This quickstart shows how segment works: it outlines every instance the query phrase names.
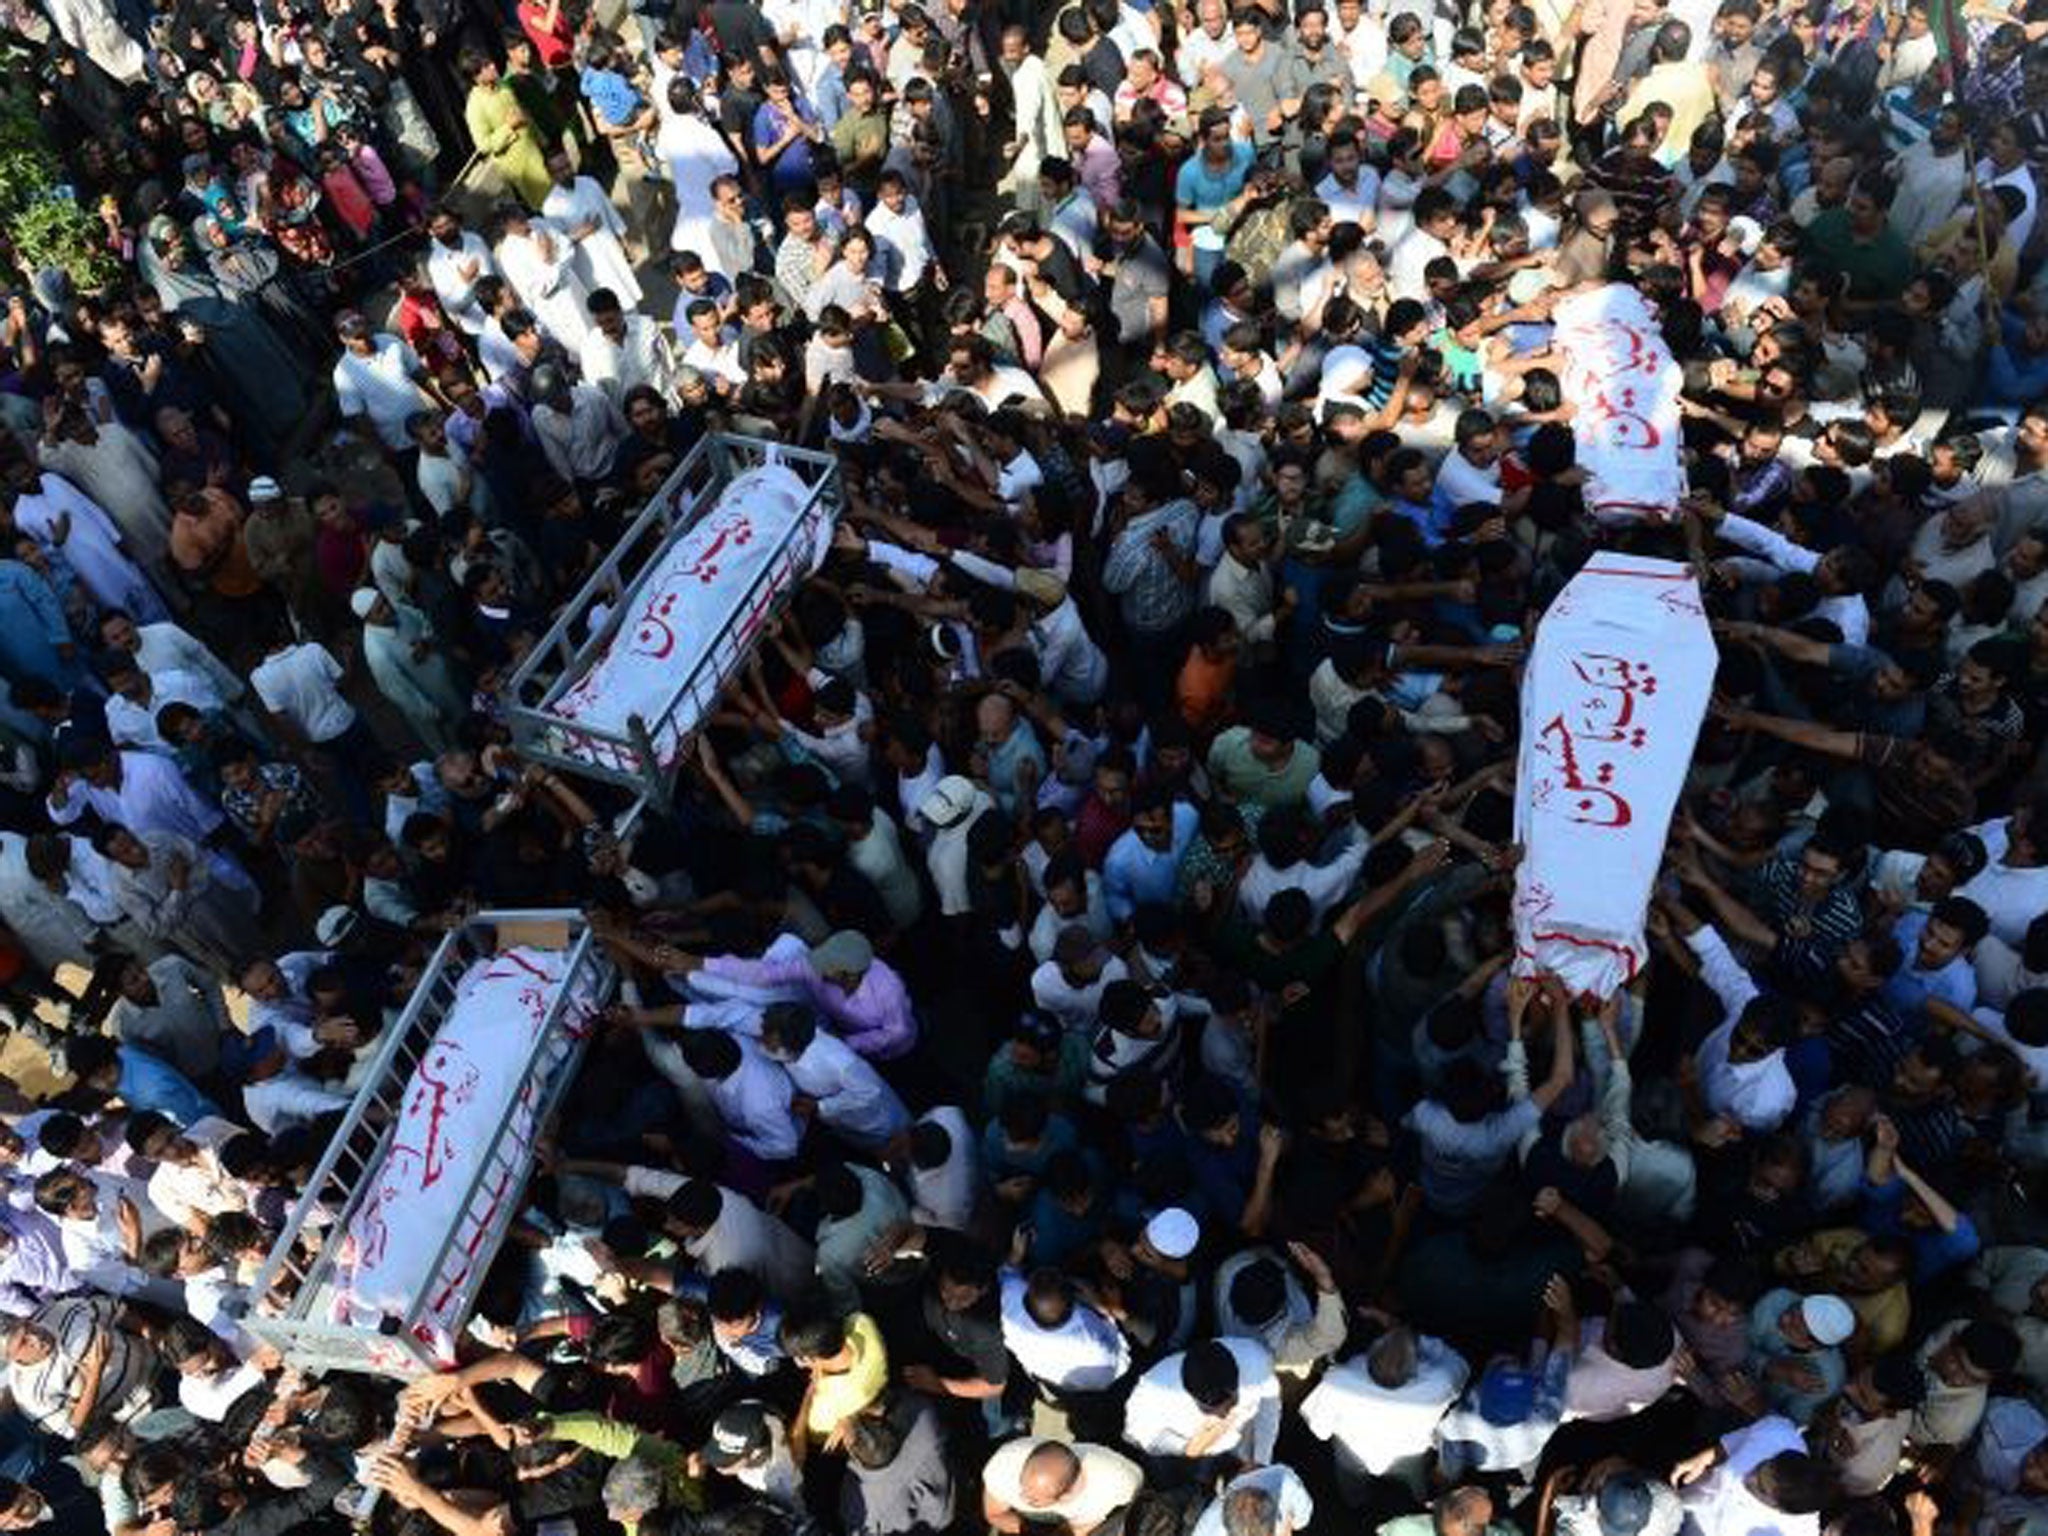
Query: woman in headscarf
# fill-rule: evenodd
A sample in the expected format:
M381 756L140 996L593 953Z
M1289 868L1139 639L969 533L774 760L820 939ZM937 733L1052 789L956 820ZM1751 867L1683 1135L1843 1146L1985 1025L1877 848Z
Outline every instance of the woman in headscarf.
M456 746L455 729L466 713L465 695L434 639L426 616L409 604L396 602L377 589L363 587L352 593L351 608L363 622L363 654L374 682L430 751L438 754Z
M306 397L299 363L262 318L208 268L196 261L184 231L166 216L159 216L148 225L144 270L167 310L203 328L205 347L217 375L236 397L237 419L252 423L272 444L283 442L306 412Z
M208 269L226 293L245 303L253 302L280 339L302 356L324 356L331 345L331 329L300 293L296 274L286 269L274 248L255 229L241 234L225 219L209 212L195 219L191 227Z

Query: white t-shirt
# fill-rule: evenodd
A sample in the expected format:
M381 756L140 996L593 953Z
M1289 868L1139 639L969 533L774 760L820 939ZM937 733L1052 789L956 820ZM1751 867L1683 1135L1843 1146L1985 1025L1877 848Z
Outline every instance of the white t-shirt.
M1501 499L1500 470L1497 462L1484 467L1474 464L1461 453L1454 452L1445 456L1438 468L1435 491L1438 504L1454 508L1473 503L1498 505Z
M1314 1515L1313 1499L1297 1474L1283 1464L1257 1468L1242 1474L1223 1487L1199 1517L1190 1536L1223 1536L1226 1530L1223 1511L1230 1495L1241 1490L1251 1490L1265 1493L1274 1500L1286 1529L1301 1530L1308 1526Z
M998 1448L984 1467L983 1487L997 1502L1039 1518L1063 1520L1072 1529L1091 1529L1131 1502L1143 1484L1143 1473L1135 1462L1107 1447L1086 1443L1067 1442L1081 1463L1081 1475L1059 1502L1039 1507L1025 1501L1020 1480L1026 1459L1046 1441L1025 1435Z
M212 1423L223 1423L230 1408L242 1396L264 1382L263 1373L245 1363L234 1369L210 1376L182 1376L179 1385L179 1403L196 1418Z
M405 422L413 415L434 405L414 381L423 366L411 347L397 336L375 336L373 350L367 357L345 350L333 368L333 382L343 416L367 416L385 446L399 452L412 446Z
M914 1219L923 1225L965 1230L971 1222L976 1204L978 1176L977 1139L963 1111L952 1106L936 1106L919 1117L919 1124L930 1122L945 1131L951 1144L950 1154L940 1166L927 1170L913 1167L909 1172Z
M343 676L343 668L323 646L307 641L267 657L250 675L250 680L266 709L290 721L314 744L330 742L348 731L356 723L356 711L333 685Z
M2028 926L2048 908L2048 866L2018 867L2002 863L2009 843L2007 823L2003 818L1972 829L1984 844L1988 860L1986 867L1956 892L1982 906L1989 920L1991 933L2011 947L2023 945Z
M1077 1304L1063 1325L1049 1329L1033 1319L1025 1305L1026 1283L1022 1275L1006 1271L1001 1282L1001 1319L1005 1345L1026 1373L1046 1386L1071 1391L1102 1391L1122 1378L1130 1364L1129 1343L1114 1323L1089 1305Z
M1304 1425L1319 1438L1336 1441L1373 1476L1383 1475L1402 1460L1429 1452L1437 1424L1457 1400L1469 1376L1469 1365L1457 1352L1433 1337L1420 1337L1415 1375L1400 1387L1381 1387L1371 1376L1364 1355L1330 1368L1300 1406Z
M1765 1462L1785 1451L1806 1452L1807 1446L1791 1420L1772 1415L1724 1436L1721 1443L1727 1458L1704 1478L1681 1491L1680 1498L1689 1517L1688 1526L1696 1525L1703 1536L1818 1536L1820 1521L1816 1514L1794 1515L1775 1510L1759 1501L1747 1488L1745 1477Z

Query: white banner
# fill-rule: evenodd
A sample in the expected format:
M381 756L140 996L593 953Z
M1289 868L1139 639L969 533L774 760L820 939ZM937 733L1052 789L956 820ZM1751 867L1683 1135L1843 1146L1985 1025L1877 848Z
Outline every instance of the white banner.
M1604 998L1636 976L1645 958L1642 922L1715 676L1717 650L1689 567L1601 550L1553 602L1538 624L1523 683L1515 826L1522 853L1513 908L1518 974L1554 974L1575 994Z
M1611 284L1564 299L1556 306L1554 344L1565 359L1559 375L1565 399L1577 405L1573 420L1578 464L1589 474L1583 497L1590 512L1602 521L1667 520L1674 518L1687 486L1681 459L1679 398L1684 374L1664 343L1657 322L1642 294L1631 285Z
M686 695L687 684L702 670L724 661L726 675L740 664L782 592L817 568L830 544L831 520L821 515L810 533L810 547L792 551L809 491L803 480L787 466L770 463L733 478L712 508L649 569L612 641L579 681L548 708L551 715L624 738L629 718L638 715L654 735L655 752L666 767L697 726L704 699ZM565 726L556 729L556 745L569 754L604 766L632 766L609 743Z

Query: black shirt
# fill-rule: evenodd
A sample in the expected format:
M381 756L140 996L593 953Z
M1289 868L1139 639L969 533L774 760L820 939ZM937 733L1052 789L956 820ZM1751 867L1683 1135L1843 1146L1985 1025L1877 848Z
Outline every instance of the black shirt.
M759 66L764 49L772 50L776 43L775 35L763 17L760 8L748 0L714 0L708 8L708 17L721 55L727 58L744 57L751 59Z
M1007 1384L1010 1360L1002 1337L999 1301L993 1289L967 1311L951 1312L941 1305L934 1290L927 1288L921 1302L924 1320L943 1355L952 1357L934 1368L956 1380L965 1375L997 1385Z

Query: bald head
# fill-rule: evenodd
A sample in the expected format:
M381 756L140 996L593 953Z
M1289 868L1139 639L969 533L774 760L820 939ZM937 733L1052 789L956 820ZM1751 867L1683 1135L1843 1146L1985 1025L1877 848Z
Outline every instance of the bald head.
M1467 1485L1453 1490L1440 1500L1437 1510L1436 1527L1441 1536L1480 1536L1492 1519L1493 1503L1490 1495L1482 1487Z
M1062 1442L1047 1441L1034 1448L1024 1461L1019 1478L1020 1490L1027 1506L1046 1509L1059 1503L1072 1492L1081 1475L1081 1462L1072 1447Z
M989 694L982 699L976 710L977 729L982 739L992 745L999 744L1007 739L1011 733L1015 717L1014 707L1008 698L999 694Z

